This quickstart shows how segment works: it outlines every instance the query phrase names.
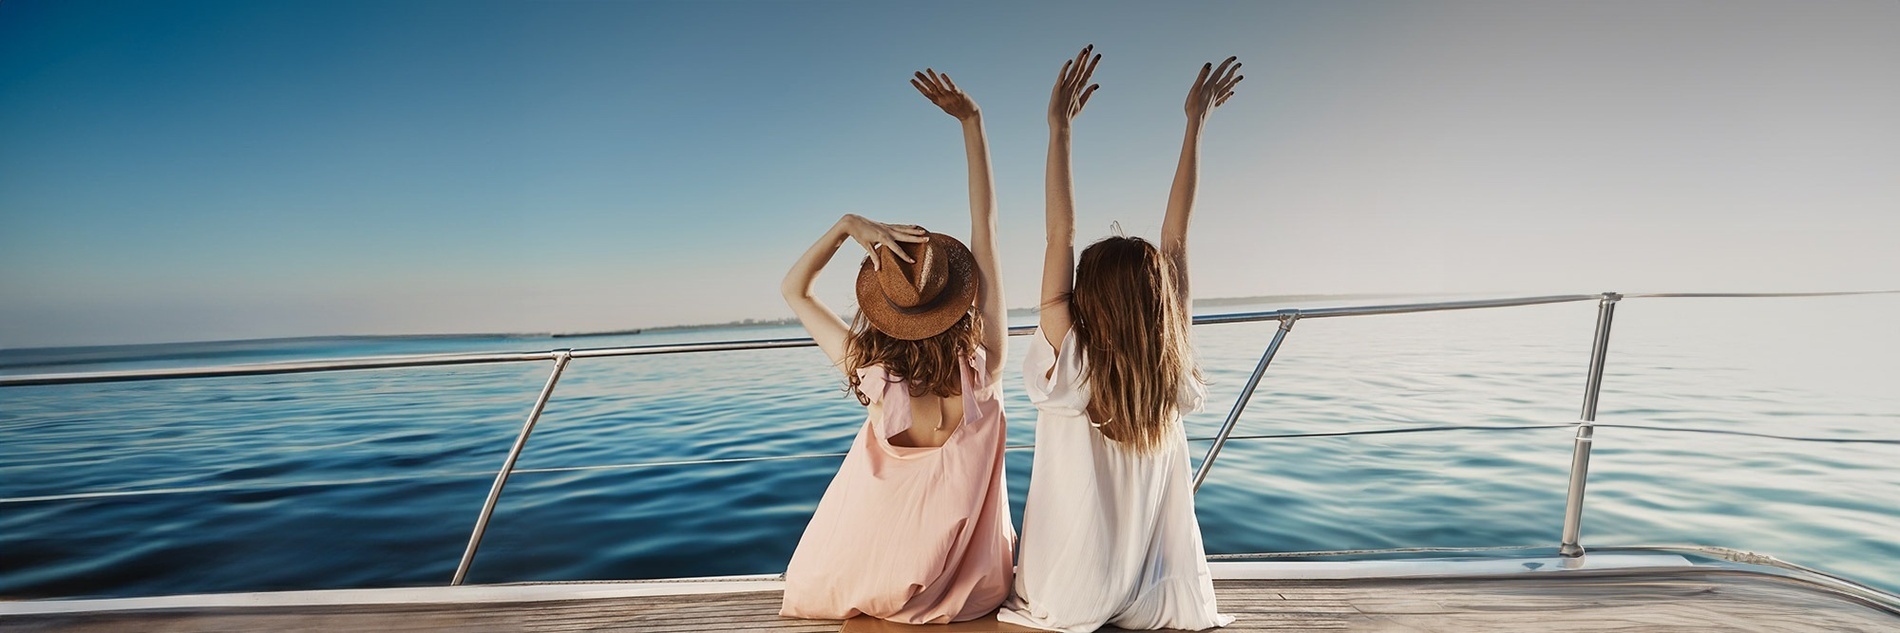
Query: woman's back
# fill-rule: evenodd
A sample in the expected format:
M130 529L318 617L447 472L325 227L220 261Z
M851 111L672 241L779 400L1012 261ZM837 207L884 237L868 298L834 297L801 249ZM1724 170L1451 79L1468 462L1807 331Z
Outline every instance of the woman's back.
M888 418L885 407L892 406L904 406L910 422L904 430L887 436L893 446L916 448L941 447L961 427L966 408L962 396L944 397L927 394L922 396L912 397L905 404L874 402L868 407L870 417L874 419Z
M861 613L906 623L942 623L984 616L1002 602L1010 587L1014 531L1009 519L1003 460L1006 428L998 392L984 370L981 351L962 365L962 393L952 398L929 398L940 412L945 402L954 402L958 414L936 430L935 422L917 418L912 404L926 397L911 397L908 382L890 378L882 367L860 368L861 388L872 408L806 529L787 568L782 614L795 617L847 618ZM920 428L945 434L935 447L903 446L895 439Z
M1085 361L1072 333L1066 336L1060 353L1037 333L1024 364L1027 390L1038 411L1033 475L1024 514L1015 594L999 614L999 620L1026 626L1067 631L1091 631L1105 624L1130 629L1168 628L1194 630L1224 625L1232 620L1217 612L1194 509L1185 438L1177 419L1156 447L1141 449L1105 437L1087 415L1090 394ZM1179 395L1181 410L1197 409L1203 396L1198 382L1188 381L1193 386Z

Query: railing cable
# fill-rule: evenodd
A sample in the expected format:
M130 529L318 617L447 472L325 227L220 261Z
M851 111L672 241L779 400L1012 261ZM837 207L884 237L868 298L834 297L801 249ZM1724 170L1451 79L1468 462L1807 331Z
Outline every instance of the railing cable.
M1270 434L1236 435L1230 436L1228 440L1290 439L1329 437L1360 436L1448 431L1505 431L1562 428L1573 428L1574 424L1559 424L1522 425L1506 426L1484 425L1455 425L1328 432Z
M1236 560L1300 558L1378 555L1401 553L1454 553L1492 551L1516 551L1552 548L1548 544L1540 545L1485 546L1479 547L1410 547L1289 552L1234 553L1230 554L1207 554L1206 560Z
M1900 445L1900 439L1876 438L1810 437L1784 435L1724 429L1718 429L1606 423L1595 423L1598 428L1614 428L1674 432L1699 433L1756 437L1792 441L1834 443L1855 443Z

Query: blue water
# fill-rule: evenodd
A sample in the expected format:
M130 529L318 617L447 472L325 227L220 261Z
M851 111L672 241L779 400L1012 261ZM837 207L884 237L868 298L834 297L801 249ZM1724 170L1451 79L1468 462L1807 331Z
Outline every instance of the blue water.
M488 487L551 363L0 389L0 597L117 596L251 590L434 585L448 582ZM671 577L780 572L840 457L687 465L653 463L845 451L863 415L814 348L650 357L576 360L567 370L518 467L525 469L634 464L609 470L522 472L509 482L469 582ZM1196 502L1209 553L1555 544L1559 536L1572 432L1557 428L1234 441L1228 445ZM1618 309L1598 421L1828 438L1900 439L1900 297L1747 300L1628 300ZM1900 444L1793 441L1744 436L1605 428L1598 430L1583 530L1583 545L1704 544L1753 550L1900 592ZM1490 310L1299 321L1240 422L1238 434L1272 434L1447 425L1530 425L1574 422L1582 399L1595 305L1583 303ZM341 339L0 353L0 369L26 373L399 353L596 346L801 335L797 328L735 328L576 339L512 337ZM1274 323L1197 327L1197 343L1210 385L1210 409L1187 418L1190 437L1212 436L1272 333ZM1033 444L1034 417L1018 378L1026 339L1013 339L1005 388L1011 444ZM1009 452L1009 486L1018 517L1029 477L1030 451ZM75 493L159 492L75 498Z

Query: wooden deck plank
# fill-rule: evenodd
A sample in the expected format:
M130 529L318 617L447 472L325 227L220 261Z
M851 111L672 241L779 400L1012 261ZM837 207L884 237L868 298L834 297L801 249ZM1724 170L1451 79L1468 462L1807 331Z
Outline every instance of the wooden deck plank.
M1237 619L1226 631L1342 630L1414 633L1510 631L1725 631L1755 633L1769 631L1875 632L1900 630L1900 615L1793 579L1719 569L1703 569L1660 576L1630 573L1572 574L1459 579L1265 580L1216 581L1221 610ZM150 631L169 633L213 631L267 631L274 633L309 631L587 631L815 633L845 630L854 633L1020 633L1023 629L985 620L953 626L903 626L862 618L848 622L779 618L779 591L758 592L509 603L213 608L110 612L85 614L0 616L0 631Z

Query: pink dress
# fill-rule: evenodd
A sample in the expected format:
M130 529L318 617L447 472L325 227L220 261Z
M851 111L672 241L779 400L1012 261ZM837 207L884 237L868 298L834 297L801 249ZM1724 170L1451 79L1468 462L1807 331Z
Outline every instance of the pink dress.
M882 366L859 369L862 391L874 404L881 403L881 418L868 417L803 534L788 567L781 616L838 620L862 614L908 624L943 623L975 619L994 611L1010 593L1014 537L1004 484L1005 423L997 387L987 374L981 350L961 370L964 419L942 447L918 448L893 446L887 438L909 428L911 399L905 382L889 380Z

